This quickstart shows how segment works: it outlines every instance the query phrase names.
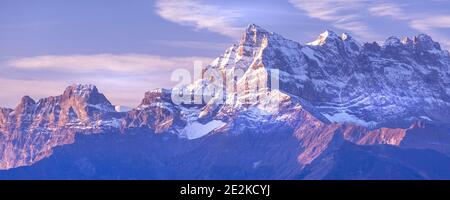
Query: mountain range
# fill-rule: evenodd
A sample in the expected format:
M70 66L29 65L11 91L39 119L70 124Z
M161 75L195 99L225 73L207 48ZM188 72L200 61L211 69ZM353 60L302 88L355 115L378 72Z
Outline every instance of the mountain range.
M172 101L172 89L157 89L146 92L140 105L131 109L115 106L93 85L71 85L59 96L48 97L37 101L26 95L14 109L0 107L0 179L450 179L450 54L429 36L423 34L410 38L389 37L382 45L375 42L362 44L346 33L339 35L329 30L319 35L315 41L303 45L252 24L246 28L240 41L233 45L205 68L217 70L224 74L240 70L245 73L235 82L237 88L248 89L243 80L268 79L267 70L275 69L279 71L279 89L263 88L260 93L248 95L265 95L268 100L246 103L235 101L236 93L226 94L224 98L234 103L220 104L214 98L196 105L178 104ZM186 86L193 95L201 94L212 80L201 78Z

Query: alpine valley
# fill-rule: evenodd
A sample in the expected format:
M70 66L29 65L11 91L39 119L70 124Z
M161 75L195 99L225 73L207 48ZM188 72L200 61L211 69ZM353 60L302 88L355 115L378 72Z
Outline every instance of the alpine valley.
M260 88L268 100L255 103L237 103L219 104L214 98L199 105L174 104L171 97L171 90L158 89L147 92L140 105L132 109L123 109L119 106L115 106L93 85L71 85L59 96L53 96L36 101L25 95L14 109L0 107L0 179L450 179L450 54L428 36L423 34L410 38L399 39L391 36L382 45L375 42L362 44L346 33L340 35L328 30L318 36L317 40L307 44L301 44L252 24L245 29L241 39L205 68L220 70L223 74L239 70L243 71L242 80L261 79L267 78L267 70L275 69L279 70L279 89ZM199 79L186 87L195 94L201 93L211 80ZM237 80L236 87L245 89L245 82ZM235 98L235 94L225 94L227 99Z

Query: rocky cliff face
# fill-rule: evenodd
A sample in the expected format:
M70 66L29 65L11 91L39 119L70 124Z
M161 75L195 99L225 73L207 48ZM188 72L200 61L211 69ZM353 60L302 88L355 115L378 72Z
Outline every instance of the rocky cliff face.
M185 126L185 120L182 115L181 108L171 102L171 94L169 90L161 89L145 92L145 96L141 103L137 108L127 112L123 122L122 130L126 131L126 129L133 129L137 128L142 129L147 129L154 130L155 133L174 132L181 128Z
M176 145L186 145L184 150L196 152L194 157L214 166L227 165L226 161L203 153L211 151L233 157L233 151L240 159L239 153L229 149L239 149L243 155L249 156L245 150L249 143L256 149L264 150L266 159L236 161L240 163L268 163L270 157L274 163L288 163L286 168L275 170L278 177L288 178L299 177L318 177L308 171L321 165L322 159L331 159L337 138L358 147L349 146L350 151L340 151L336 153L359 151L358 146L387 145L397 148L405 147L421 149L428 148L449 155L450 149L449 144L436 145L436 138L447 138L449 129L437 129L428 127L442 127L450 121L450 89L450 55L428 36L422 35L401 40L394 37L388 38L384 44L370 43L361 44L348 34L338 35L329 30L319 35L316 41L303 45L251 24L245 31L242 39L204 69L219 69L221 76L235 77L230 84L239 90L226 91L222 98L228 103L221 103L217 96L197 105L175 104L171 98L171 90L160 89L147 92L141 104L130 111L120 112L92 85L71 85L59 96L42 99L36 102L26 95L15 109L0 108L0 169L6 169L33 164L51 155L53 148L75 142L75 136L109 132L119 132L125 135L138 132L170 138L174 137L183 142L164 143L167 147L155 154L163 154ZM247 85L256 81L270 82L271 77L267 72L273 69L279 70L280 87L276 89L266 86L255 92ZM193 96L203 94L213 80L209 76L186 86ZM248 97L260 100L255 102L245 101ZM423 136L430 131L435 131L433 135ZM251 139L250 143L243 142L244 138ZM277 141L277 132L283 138ZM240 143L233 144L232 140L237 139ZM173 157L185 154L177 152ZM332 168L338 165L325 165ZM277 176L266 176L271 179ZM197 145L195 141L204 143ZM245 95L239 96L238 91ZM214 144L223 147L219 149Z
M88 134L97 133L109 128L118 127L119 125L114 117L114 108L104 95L98 92L97 87L90 85L72 85L65 90L63 95L41 99L37 102L28 96L24 96L21 101L14 110L8 109L2 109L0 117L1 138L0 149L0 168L8 168L29 165L50 155L53 147L74 142L75 133L81 133Z

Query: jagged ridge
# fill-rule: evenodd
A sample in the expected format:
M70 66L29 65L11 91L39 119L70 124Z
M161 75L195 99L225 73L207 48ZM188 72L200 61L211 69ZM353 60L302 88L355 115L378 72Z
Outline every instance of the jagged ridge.
M261 102L250 105L235 104L227 105L219 105L212 101L199 106L179 106L170 101L170 90L156 90L146 93L141 105L129 112L116 112L110 102L93 85L73 85L67 88L61 96L45 98L36 102L29 97L24 97L16 109L0 109L1 152L0 167L4 169L32 164L50 155L54 147L74 142L74 138L77 133L85 134L98 133L112 130L121 132L140 131L162 134L167 133L176 135L182 138L193 138L188 135L194 127L208 128L204 134L213 137L217 135L237 135L251 132L260 134L271 133L281 130L289 130L299 143L294 152L298 152L297 159L299 169L303 168L322 154L337 133L342 134L345 140L361 145L385 144L400 145L409 130L423 127L411 126L415 120L426 120L438 123L446 122L448 115L449 89L448 75L449 57L447 51L442 51L439 45L426 35L420 35L413 39L400 41L390 37L382 46L375 43L366 43L361 45L348 34L338 35L331 31L326 31L314 42L303 45L251 24L246 30L240 42L227 50L224 55L216 59L209 67L219 69L226 73L231 69L241 69L245 71L244 77L266 76L264 69L280 69L281 90L267 90L270 97L280 100L279 110L273 110L271 103ZM196 94L201 93L208 80L199 80L189 86ZM399 74L408 73L407 77L390 77L393 72ZM243 87L243 82L237 81L237 87ZM383 128L386 124L395 128Z

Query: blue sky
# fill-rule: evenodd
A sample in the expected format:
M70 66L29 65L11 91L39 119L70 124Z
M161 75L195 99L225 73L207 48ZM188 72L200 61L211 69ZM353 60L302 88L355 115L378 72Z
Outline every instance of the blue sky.
M381 43L389 36L413 36L423 32L430 35L446 49L450 49L450 1L446 0L373 1L367 0L266 0L252 1L232 0L224 1L208 0L79 0L75 1L45 0L0 0L0 106L14 107L23 95L28 94L36 99L61 93L67 85L74 83L92 83L97 85L110 99L115 104L137 106L145 91L160 87L170 87L176 83L170 81L170 73L176 68L191 68L194 60L201 60L206 64L220 54L239 39L244 28L250 23L255 23L271 31L277 32L290 39L303 43L313 41L317 35L329 28L337 33L348 32L361 42L377 41Z

